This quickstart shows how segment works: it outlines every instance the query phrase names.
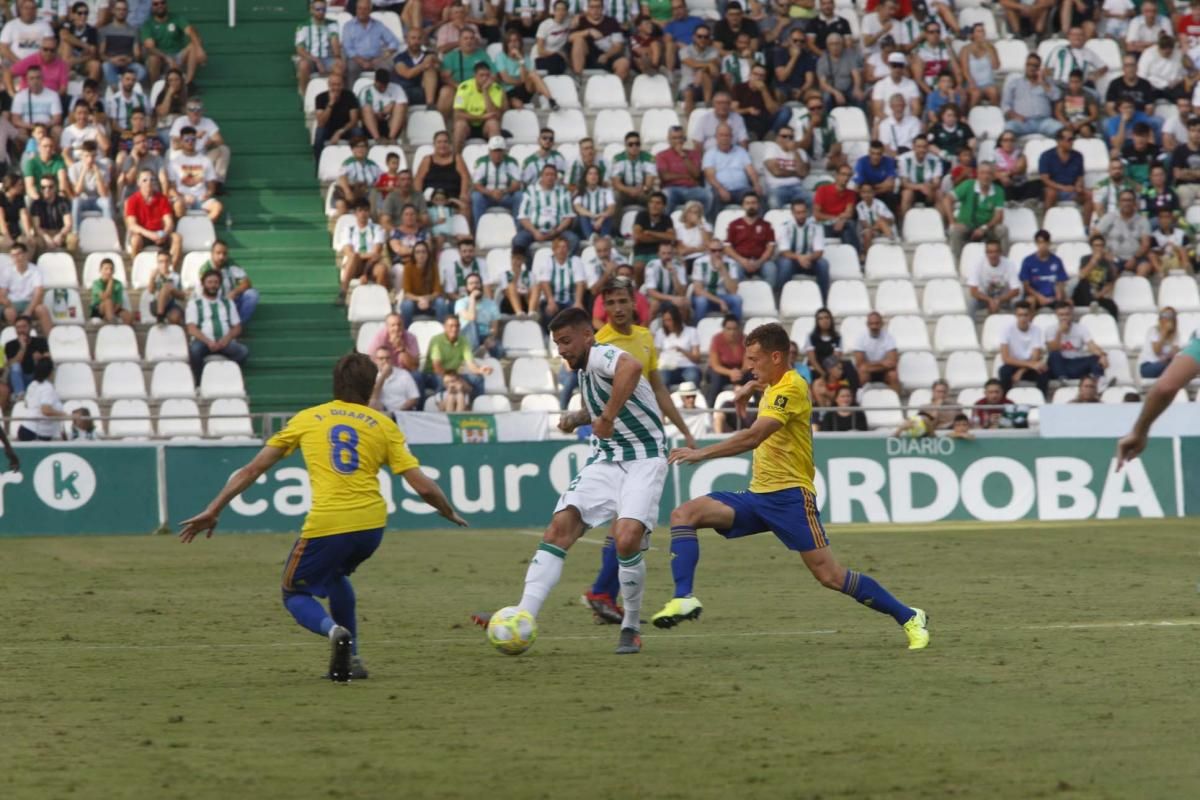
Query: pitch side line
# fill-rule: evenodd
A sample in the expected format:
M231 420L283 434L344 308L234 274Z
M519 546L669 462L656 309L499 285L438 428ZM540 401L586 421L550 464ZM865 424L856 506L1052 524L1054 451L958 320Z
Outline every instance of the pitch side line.
M33 650L201 650L230 650L281 649L313 646L313 640L305 638L290 642L254 643L137 644L49 642L0 645L0 653ZM1200 619L1152 620L1110 621L1088 623L1062 623L1042 625L993 628L987 630L1010 631L1075 631L1141 628L1157 630L1200 626ZM667 633L655 636L656 641L667 641L671 639L697 639L826 636L845 632L837 629L811 629L807 630L778 631ZM610 634L555 634L551 640L609 640ZM373 646L411 645L412 639L373 639L367 643ZM450 644L471 642L469 637L459 636L427 639L429 643ZM961 629L941 629L949 632L976 631L981 629L972 627ZM935 635L939 628L934 628Z

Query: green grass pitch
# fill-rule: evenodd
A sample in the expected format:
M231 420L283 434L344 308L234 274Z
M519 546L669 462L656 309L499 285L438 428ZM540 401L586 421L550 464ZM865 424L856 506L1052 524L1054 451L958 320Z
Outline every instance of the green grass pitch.
M278 579L291 536L221 535L186 547L167 537L13 539L0 542L6 612L0 646L0 797L7 798L630 798L1183 798L1200 796L1198 754L1200 620L1195 521L908 528L830 528L835 553L931 614L931 649L911 654L893 622L819 586L771 536L727 543L704 533L697 591L706 605L703 619L667 633L647 628L640 657L614 657L615 627L595 627L577 600L598 562L597 533L571 550L563 579L542 614L538 644L521 658L499 656L466 621L468 612L515 603L537 534L515 531L393 533L356 577L363 654L373 676L346 687L323 682L327 644L296 626L279 603ZM667 534L660 530L649 558L647 619L671 594Z

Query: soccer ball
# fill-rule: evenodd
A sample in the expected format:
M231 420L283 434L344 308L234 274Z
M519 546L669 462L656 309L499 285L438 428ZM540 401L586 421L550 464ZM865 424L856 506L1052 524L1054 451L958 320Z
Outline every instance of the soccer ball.
M513 607L505 607L493 614L487 628L487 640L500 652L507 655L520 655L532 646L537 636L537 624L535 619L529 612Z

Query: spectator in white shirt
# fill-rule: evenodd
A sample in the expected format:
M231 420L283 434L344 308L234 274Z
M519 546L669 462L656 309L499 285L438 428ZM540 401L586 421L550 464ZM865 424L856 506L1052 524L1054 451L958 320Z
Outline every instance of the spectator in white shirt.
M211 161L196 152L196 130L186 125L181 132L181 152L169 162L167 170L170 183L170 193L176 217L181 219L191 209L202 209L211 221L218 221L223 209L221 202L215 198L216 186L216 174Z
M10 252L12 266L6 270L0 270L0 310L6 323L12 325L19 316L25 315L37 319L38 329L42 335L47 335L53 323L49 310L44 301L43 275L36 264L30 263L28 249L25 244L18 242L12 245Z
M61 438L62 432L62 422L68 415L64 412L62 402L56 391L51 377L53 370L53 361L47 357L37 361L34 367L33 379L27 386L25 392L25 402L32 415L22 421L17 431L17 439L24 442L35 441L49 441Z
M391 74L388 70L380 69L375 71L374 82L357 93L363 124L371 138L382 144L393 144L397 142L405 126L407 114L407 97L403 89L397 84L390 81Z
M914 139L923 132L920 120L909 112L909 108L904 95L897 93L891 96L888 102L890 114L879 123L877 139L883 143L887 154L894 157L910 149Z
M196 150L207 157L212 162L216 175L217 183L224 184L231 156L230 148L225 144L218 125L210 118L203 115L204 106L199 98L189 98L185 108L186 113L174 121L169 135L172 149L181 149L182 128L190 126L196 130Z
M973 313L983 312L985 316L997 313L1008 308L1021 294L1021 283L1017 266L1008 258L1001 254L1000 242L990 239L985 245L985 255L976 263L967 279L968 291L973 300Z
M922 105L921 93L917 84L907 75L908 63L904 55L899 52L893 52L888 58L887 64L890 71L875 83L871 97L871 111L875 117L880 118L884 116L886 102L895 94L901 94L908 102L912 113L918 117L921 113Z
M1151 84L1161 98L1172 102L1176 96L1184 92L1185 84L1185 72L1182 52L1176 46L1175 38L1162 33L1159 37L1156 46L1145 49L1139 58L1137 72L1138 76Z
M1032 324L1033 315L1030 305L1023 300L1016 304L1016 319L1003 336L1000 347L1001 363L997 376L1005 394L1019 381L1034 381L1045 396L1050 379L1044 333L1040 327Z
M1134 18L1129 22L1124 37L1125 52L1137 55L1149 48L1156 46L1160 35L1172 35L1173 31L1171 22L1169 17L1158 15L1158 4L1153 0L1146 0L1141 5L1141 15ZM1116 35L1108 31L1109 36Z
M899 394L901 390L897 369L898 361L898 345L893 336L885 330L882 315L873 311L867 316L867 329L861 333L854 347L855 368L863 383L884 383Z
M11 113L12 123L17 129L22 142L29 137L35 124L46 124L54 140L58 141L62 133L63 110L60 96L45 87L41 68L31 67L27 73L28 86L20 91L13 97Z
M97 143L93 141L86 141L82 143L81 158L69 167L68 176L71 187L72 204L71 217L75 232L79 232L83 211L99 211L105 219L113 219L111 192L111 170L99 160Z
M663 382L669 387L673 387L683 382L698 383L701 376L700 368L698 364L700 356L699 339L695 327L684 325L681 312L675 304L665 304L663 308L662 325L655 337L655 345L659 352L658 365Z
M1100 379L1108 367L1107 354L1094 341L1087 327L1073 318L1073 307L1065 304L1059 306L1055 311L1058 323L1053 335L1045 342L1049 351L1048 368L1050 377L1058 379L1075 380L1088 376Z
M372 280L387 288L389 281L388 272L390 265L384 254L384 230L370 219L370 204L363 200L354 206L354 222L341 229L341 234L335 243L338 247L341 276L341 286L337 301L339 305L344 304L351 279L360 277L366 280Z
M399 412L416 410L420 396L420 392L412 375L408 370L393 367L390 352L387 348L380 348L373 354L378 371L375 387L369 402L371 407L382 411L393 417Z

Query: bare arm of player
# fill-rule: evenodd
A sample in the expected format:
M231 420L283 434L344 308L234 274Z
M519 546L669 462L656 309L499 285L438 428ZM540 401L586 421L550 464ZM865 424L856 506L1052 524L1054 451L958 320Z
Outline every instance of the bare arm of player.
M402 473L403 478L408 484L421 498L426 503L437 510L439 514L456 525L467 528L468 523L457 513L436 483L423 473L418 466Z
M1169 365L1147 394L1140 414L1131 431L1119 441L1117 451L1117 471L1126 463L1134 459L1144 450L1152 424L1173 401L1179 390L1183 388L1200 373L1200 364L1186 353L1180 353Z
M642 373L642 367L635 359L624 353L620 354L614 372L612 393L602 413L598 419L593 420L593 432L598 438L606 439L612 437L615 420L635 390Z
M690 464L714 458L733 456L753 450L770 436L782 427L783 423L776 419L760 416L750 428L739 431L723 441L700 449L680 448L671 451L668 460L670 464Z
M663 382L658 371L653 371L649 374L648 379L653 391L660 409L676 427L685 439L686 447L695 448L695 439L672 399L667 387Z
M215 531L220 513L232 500L250 486L272 466L285 456L285 451L281 448L265 445L248 464L231 475L225 486L204 511L182 523L179 538L184 543L190 542L202 532L206 532L206 538L210 538Z
M559 430L564 433L571 433L577 428L592 422L589 413L585 410L577 410L563 413L560 417L558 425Z

